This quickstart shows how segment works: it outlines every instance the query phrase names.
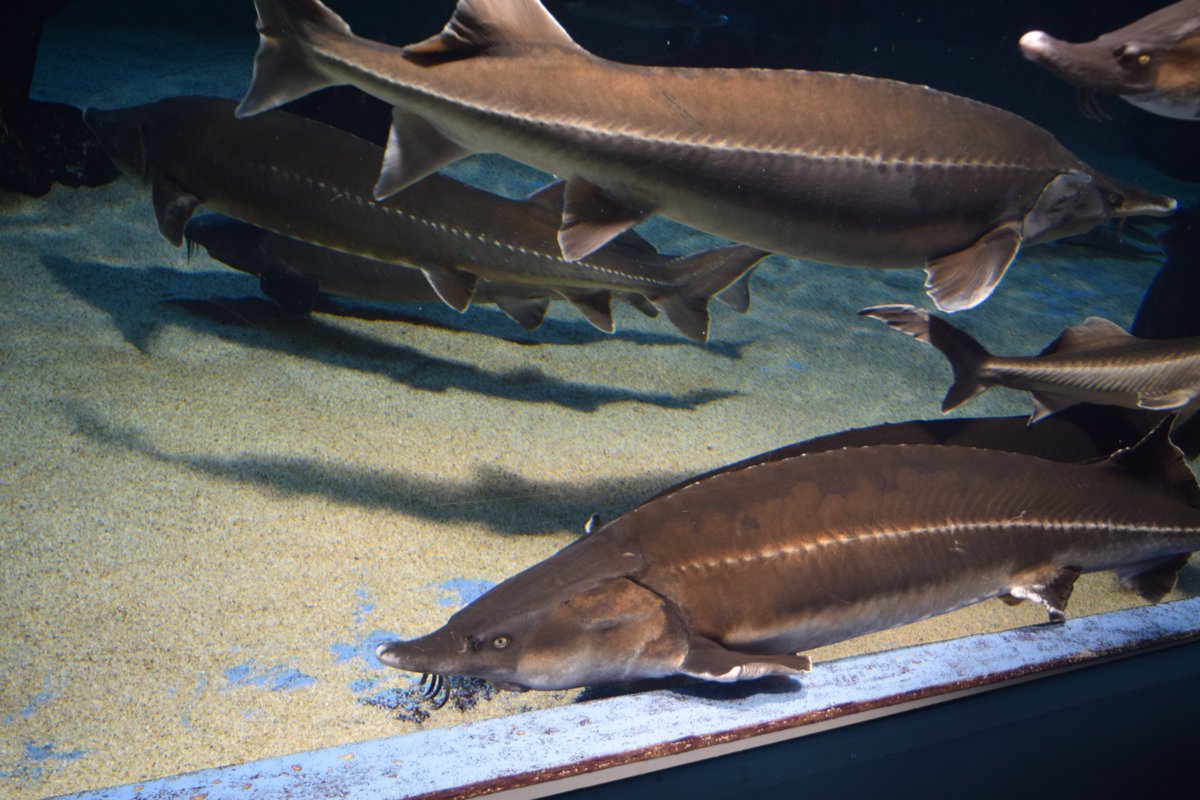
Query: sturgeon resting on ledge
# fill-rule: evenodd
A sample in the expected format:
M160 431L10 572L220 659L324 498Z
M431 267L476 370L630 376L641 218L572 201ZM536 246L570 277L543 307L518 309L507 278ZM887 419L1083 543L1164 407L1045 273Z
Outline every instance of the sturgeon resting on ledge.
M506 580L454 615L443 628L415 640L384 643L376 653L386 665L434 676L434 692L446 687L444 675L483 677L505 688L552 689L678 675L726 682L806 672L811 662L800 651L933 616L993 597L1044 605L1052 621L1061 620L1075 580L1083 572L1115 569L1124 586L1155 602L1169 592L1191 551L1200 548L1200 488L1179 451L1170 443L1164 421L1135 446L1094 464L1060 463L1028 455L968 447L918 444L851 447L780 458L759 458L685 482L604 525L548 559Z
M567 180L558 244L569 261L584 257L649 215L657 213L709 233L767 251L843 265L884 268L926 267L930 295L943 311L963 310L986 300L1022 246L1082 232L1112 217L1168 214L1176 201L1117 181L1084 164L1043 129L1009 112L923 86L854 75L790 70L647 67L609 62L576 45L538 0L462 0L441 34L401 49L355 36L345 22L317 0L256 0L260 38L252 82L237 111L248 117L330 85L351 84L395 106L393 124L375 194L384 197L473 152L498 152Z

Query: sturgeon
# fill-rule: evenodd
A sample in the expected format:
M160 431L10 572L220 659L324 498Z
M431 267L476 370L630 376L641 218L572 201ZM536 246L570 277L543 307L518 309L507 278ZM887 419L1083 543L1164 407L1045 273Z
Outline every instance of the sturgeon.
M555 240L564 187L551 184L523 201L510 200L437 174L382 202L369 194L384 149L330 126L280 111L241 121L234 118L234 101L209 97L174 97L147 105L111 110L87 109L85 119L112 159L128 174L149 183L160 233L177 246L182 242L184 226L200 205L278 233L385 263L395 269L419 268L442 301L462 312L471 304L480 278L511 286L505 307L519 321L541 319L550 293L567 299L597 328L612 333L611 294L646 299L690 339L703 342L709 334L708 299L720 292L735 308L749 302L744 280L767 252L739 245L716 248L685 257L664 257L632 230L582 261L564 261ZM391 279L385 267L377 278L382 283Z
M231 267L258 277L262 291L290 314L305 315L317 309L321 297L325 295L399 303L441 303L440 299L420 271L327 248L272 232L224 215L210 213L192 217L183 228L189 252L202 246L211 257ZM529 331L541 325L550 301L550 293L544 290L481 280L473 296L472 304L494 304Z
M1200 0L1181 0L1117 30L1105 34L1090 42L1072 43L1059 40L1042 31L1031 31L1020 37L1019 46L1025 58L1044 67L1077 88L1080 107L1086 116L1097 120L1109 117L1096 100L1096 93L1116 94L1132 105L1162 116L1189 120L1200 119Z
M812 664L801 651L929 617L993 597L1039 602L1053 621L1061 620L1075 580L1083 572L1115 569L1123 584L1153 602L1167 594L1192 550L1200 548L1200 488L1162 423L1137 445L1096 464L1065 464L1013 453L954 446L894 445L855 447L761 461L682 484L599 528L556 554L503 582L451 617L444 627L417 640L383 643L376 654L385 665L434 676L435 689L449 674L482 677L506 688L553 689L676 675L726 682L804 673Z
M1168 214L1176 201L1120 182L1086 165L1040 127L995 107L917 85L854 75L788 70L645 67L609 62L581 49L537 0L461 0L441 34L400 49L353 35L347 23L317 0L255 0L260 38L252 82L237 111L244 118L331 85L351 84L395 106L387 150L375 192L384 197L473 152L498 152L566 179L565 203L558 238L566 259L582 258L652 213L770 252L839 264L881 268L925 267L930 295L944 311L968 309L988 298L1022 246L1081 232L1113 217Z
M938 348L950 362L955 378L942 403L943 411L950 411L993 385L1031 391L1034 408L1030 424L1076 403L1087 402L1156 411L1176 410L1176 425L1184 422L1200 408L1200 337L1169 339L1145 339L1133 336L1109 320L1091 316L1080 325L1069 327L1036 357L995 357L968 334L921 309L906 305L883 305L864 309L858 313L881 320L895 329Z

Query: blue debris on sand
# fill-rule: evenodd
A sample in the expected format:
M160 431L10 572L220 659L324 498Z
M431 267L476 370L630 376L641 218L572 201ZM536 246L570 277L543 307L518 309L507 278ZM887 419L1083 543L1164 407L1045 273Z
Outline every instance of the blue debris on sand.
M339 642L331 645L330 649L334 656L334 663L341 663L350 661L356 658L362 659L366 665L374 669L383 670L384 666L378 662L375 656L375 652L379 645L385 642L404 638L391 631L376 629L356 643Z
M355 595L359 598L359 602L354 612L354 623L356 626L364 623L365 619L375 608L375 604L370 602L368 591L361 587L355 590Z
M450 595L439 600L439 604L445 607L464 606L470 603L495 586L494 582L485 580L461 578L455 578L438 585L438 588Z
M231 686L260 686L270 691L290 691L312 685L317 679L291 666L279 665L264 668L252 660L247 663L226 669L224 674Z
M87 754L85 750L77 750L58 752L54 744L39 745L30 743L26 745L25 750L26 758L35 761L57 760L64 761L75 761Z

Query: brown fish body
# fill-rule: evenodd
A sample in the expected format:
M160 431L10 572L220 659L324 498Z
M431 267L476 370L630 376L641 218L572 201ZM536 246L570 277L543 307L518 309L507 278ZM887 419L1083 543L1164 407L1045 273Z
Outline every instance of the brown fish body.
M469 305L479 278L511 286L555 292L572 301L596 326L612 331L608 293L638 294L659 305L692 338L703 340L707 334L707 299L742 278L766 253L743 246L720 248L677 259L661 255L632 232L583 260L566 261L555 240L563 187L554 185L525 200L510 200L435 174L390 198L379 201L369 193L383 157L382 148L324 124L279 111L240 121L234 117L234 102L221 98L177 97L138 107L108 111L88 110L86 118L112 156L129 172L150 182L160 229L171 242L181 243L184 225L199 205L280 234L381 262L381 281L388 281L387 266L421 269L439 296L461 312Z
M956 378L943 403L943 410L951 410L992 385L1031 391L1035 408L1031 422L1077 403L1086 402L1149 410L1177 410L1177 424L1185 421L1200 408L1200 337L1158 340L1134 337L1110 321L1095 316L1067 329L1037 357L996 357L966 333L923 310L907 305L888 305L863 309L860 314L877 318L896 329L938 348L950 362Z
M614 534L639 549L646 565L636 580L669 598L682 612L688 629L733 649L756 653L797 652L922 619L1003 594L1029 592L1028 583L1051 583L1066 566L1089 572L1149 561L1200 547L1200 510L1164 499L1152 488L1090 466L1057 464L1020 455L981 450L913 445L850 449L758 466L690 486L614 521Z
M526 688L556 688L676 674L725 681L803 672L810 662L796 652L932 616L992 597L1039 602L1058 620L1080 572L1115 569L1128 587L1155 601L1168 592L1190 551L1200 548L1200 489L1162 424L1138 445L1099 464L1065 464L1016 453L943 445L878 445L758 459L681 484L611 522L545 561L505 581L451 618L442 629L413 641L385 643L378 652L384 664L434 674L467 674Z
M1032 357L992 357L982 366L981 375L986 381L1016 389L1057 394L1070 393L1080 401L1134 408L1154 407L1152 398L1178 398L1181 406L1200 396L1200 337L1170 340L1152 340L1129 337L1129 341L1078 352L1058 352ZM1080 380L1082 374L1088 375L1086 381Z
M929 267L931 293L942 308L957 310L983 302L1022 245L1083 231L1112 216L1170 213L1175 202L1119 183L1082 163L1044 130L1010 113L922 86L859 76L787 70L701 69L632 66L606 61L579 49L535 0L463 0L442 34L402 50L352 35L347 24L315 0L257 0L262 35L253 83L238 112L250 115L326 85L349 83L396 106L388 155L376 191L383 196L470 152L499 152L567 179L566 201L559 240L568 258L581 257L648 214L660 214L716 235L774 252L859 267Z

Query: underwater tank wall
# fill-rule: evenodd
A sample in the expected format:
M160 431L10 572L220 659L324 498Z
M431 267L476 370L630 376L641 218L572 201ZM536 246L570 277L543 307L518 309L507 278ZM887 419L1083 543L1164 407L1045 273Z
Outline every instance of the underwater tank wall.
M201 242L175 247L143 181L102 165L85 180L74 156L99 157L86 127L49 120L44 105L116 110L192 94L239 100L249 86L257 39L252 2L18 1L19 13L45 22L29 89L6 81L0 157L58 177L45 194L0 190L0 263L7 299L0 306L0 547L0 797L57 795L434 729L647 689L645 684L510 693L478 678L447 677L436 709L418 675L382 666L378 645L428 634L497 584L576 541L594 513L605 524L684 480L789 444L858 428L941 417L941 400L954 379L944 356L857 314L865 307L909 303L947 320L999 355L1033 355L1091 315L1170 338L1198 335L1188 278L1142 302L1161 269L1178 277L1200 267L1194 209L1200 197L1196 121L1167 118L1098 92L1104 122L1084 116L1067 81L1022 57L1017 41L1031 29L1080 43L1121 27L1165 4L986 2L951 8L936 3L695 0L709 16L687 16L687 3L644 2L642 23L626 12L639 3L546 2L579 45L606 59L637 65L825 70L917 83L1000 107L1044 128L1090 167L1180 204L1174 217L1136 216L1083 236L1025 247L986 301L950 316L936 310L921 269L858 268L775 254L705 286L704 302L587 276L483 275L465 312L451 307L462 277L429 270L402 296L371 291L377 272L338 291L253 259L284 253L267 244L234 269ZM553 180L544 172L489 153L446 164L441 173L469 187L445 212L492 224L510 252L554 242L561 197L497 206L493 220L475 189L521 202ZM809 651L815 672L833 660L1045 623L1045 607L987 602ZM374 149L307 151L290 140L265 149L337 179L380 157L388 137L389 107L346 88L305 98L287 109L357 132ZM451 0L329 3L360 36L401 46L437 34L455 8ZM612 259L701 253L729 242L654 214L613 246ZM1076 581L1066 616L1084 617L1147 604L1103 570ZM948 414L958 420L1029 415L1030 392L995 387ZM749 110L750 119L782 117L799 138L816 123L800 104ZM166 164L170 147L191 156L184 139L162 139L119 166ZM195 180L218 179L227 165L219 142L194 161ZM1197 596L1200 573L1188 564L1164 603ZM309 197L263 178L247 186L283 203ZM181 172L170 172L156 191L178 202ZM213 198L195 211L251 211ZM870 137L882 123L862 113L857 130ZM366 249L367 230L343 247Z

